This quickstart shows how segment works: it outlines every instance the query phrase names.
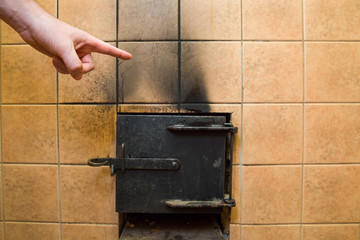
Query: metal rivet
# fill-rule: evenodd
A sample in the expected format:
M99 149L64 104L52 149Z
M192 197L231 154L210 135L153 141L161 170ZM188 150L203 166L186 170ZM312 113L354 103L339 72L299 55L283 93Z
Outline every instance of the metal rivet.
M178 163L176 162L172 162L173 169L174 168L178 168Z

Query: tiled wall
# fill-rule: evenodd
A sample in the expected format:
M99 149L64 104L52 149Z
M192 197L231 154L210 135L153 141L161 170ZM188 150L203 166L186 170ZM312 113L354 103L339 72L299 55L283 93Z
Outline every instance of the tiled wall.
M2 139L0 239L83 240L117 240L117 217L114 207L114 181L107 168L91 168L86 165L87 159L99 156L115 156L115 112L233 112L233 124L242 129L235 137L233 192L238 204L232 211L230 231L231 240L344 240L360 240L360 16L359 0L96 0L37 0L40 4L52 14L132 53L134 59L124 62L105 56L95 55L96 69L79 82L55 72L48 58L37 53L24 43L6 25L2 23L1 68L1 103Z

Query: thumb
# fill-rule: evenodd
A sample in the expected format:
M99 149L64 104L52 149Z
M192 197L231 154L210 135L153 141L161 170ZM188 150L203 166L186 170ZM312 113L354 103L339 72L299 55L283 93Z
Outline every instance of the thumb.
M73 48L69 51L64 53L61 57L67 69L70 74L74 79L79 80L82 78L83 72L83 66L82 62L76 52L74 48Z

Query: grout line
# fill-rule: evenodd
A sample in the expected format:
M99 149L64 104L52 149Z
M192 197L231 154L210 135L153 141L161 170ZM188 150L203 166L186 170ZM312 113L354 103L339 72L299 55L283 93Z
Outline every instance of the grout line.
M300 223L245 223L241 225L245 227L248 226L260 226L258 227L267 226L299 226L300 228Z
M282 225L286 226L288 225L290 226L299 225L302 223L298 223L294 222L296 223L245 223L241 224L237 223L232 223L232 224L244 226L277 226ZM310 223L304 223L304 225L359 225L359 222L312 222L314 223L308 222ZM117 224L115 223L104 223L84 222L62 222L62 224L77 225L91 225L112 226L117 226ZM16 220L9 220L5 222L8 223L19 223L48 224L59 224L59 222L38 221L34 221Z
M99 103L93 102L95 103L86 102L88 103L6 103L1 105L8 106L46 106L51 105L49 106L64 105L113 105L117 104L115 102L109 103Z
M119 226L119 224L111 223L87 223L89 222L81 223L67 222L63 222L63 224L74 225L90 225L105 226Z
M303 163L305 164L299 163L294 163L296 164L288 163L284 163L276 164L278 163L268 164L243 164L242 162L239 164L233 164L233 166L255 167L281 167L285 166L289 167L300 166L316 166L320 167L325 166L351 166L355 165L356 166L360 166L360 162L350 163ZM3 165L26 165L47 166L88 166L88 164L86 163L44 163L24 162L4 162ZM128 113L131 114L133 113ZM168 113L171 114L173 113Z
M3 103L2 106L50 106L48 105L52 106L56 106L58 104L56 103Z
M23 162L14 163L12 162L5 162L4 165L22 165L39 166L82 166L91 167L86 163L82 163L84 164L78 163L60 163L62 162L56 163L41 163ZM107 166L102 166L105 167Z
M136 43L151 42L178 42L178 39L150 39L143 40L139 39L135 39L131 40L118 40L119 43L127 43L132 42Z
M249 105L304 105L302 104L309 105L359 105L360 102L186 102L181 105L207 105L211 104L216 105L242 105L240 104ZM116 102L84 102L82 103L76 102L72 103L2 103L2 106L44 106L51 105L53 106L57 105L61 106L72 105L116 105ZM134 102L125 102L122 104L127 105L177 105L177 102L167 103L161 102L157 103L147 102L149 103L142 102L144 103Z
M120 79L120 75L117 77L119 77L118 81L122 80L120 81L122 81L121 88L121 92L120 90L121 94L121 101L119 100L117 101L120 101L122 105L123 104L125 103L125 96L124 96L125 94L124 89L125 81L122 79ZM119 94L120 96L120 93Z
M1 78L2 80L1 70L1 66L0 68L0 140L1 138L0 146L1 154L0 158L1 162L0 167L1 165L0 173L1 171L1 205L2 211L1 215L2 217L2 221L1 221L3 225L2 227L3 235L2 233L2 238L5 239L5 212L4 193L4 180L3 161L3 139L2 135L3 131L2 122L2 83ZM1 38L1 32L0 35L0 65L1 63L1 59L2 55L1 53L2 49Z
M2 46L26 46L29 44L25 43L2 43Z
M58 186L58 193L59 221L59 235L60 233L59 239L62 240L62 227L61 200L61 188L60 162L60 149L59 138L60 140L59 133L59 74L57 70L56 73L57 93L57 100L56 104L57 118L56 124L57 124L57 162ZM59 0L57 0L57 18L59 18Z
M47 166L56 166L59 164L57 163L42 163L36 162L38 163L28 162L3 162L4 165L32 165Z
M244 43L243 39L244 35L244 1L240 0L241 10L240 8L241 20L241 87L241 121L240 148L240 180L239 178L240 184L240 194L239 192L240 200L240 227L239 240L242 239L242 217L243 213L242 208L243 204L242 203L243 196L242 192L243 188L243 165L244 167L243 160L243 149L244 127L244 103L243 105L244 97Z
M181 55L182 48L181 43L182 45L181 36L181 0L178 0L178 112L182 111L181 110L181 106L182 102L181 98L182 98L181 94L182 88L181 90L182 85L181 78L181 65L182 53Z
M294 105L301 105L304 103L302 102L243 102L243 104L248 105L291 105L289 104Z
M60 149L59 138L60 140L59 133L59 104L57 104L57 109L56 107L57 115L57 165L56 163L58 170L58 194L59 200L58 198L59 206L59 218L60 236L60 240L62 239L62 225L61 220L62 222L61 205L61 189L60 166ZM57 71L56 77L57 75L57 82L58 82L58 77L59 73ZM59 83L56 85L59 86ZM58 89L59 87L58 86L57 88ZM58 94L57 95L58 97Z
M116 79L116 112L118 112L119 106L119 60L120 59L116 58L116 75L115 73ZM116 0L116 31L115 29L116 35L116 44L115 42L117 49L119 46L119 41L118 36L119 32L118 27L119 29L119 2L120 1ZM122 98L121 102L123 103L123 85L121 86L122 90L121 88L122 95L121 93Z
M301 223L245 223L241 225L245 227L248 226L260 226L258 227L265 226L299 226L299 228Z
M205 39L201 40L197 39L182 39L181 41L186 42L220 42L218 43L225 42L250 42L255 42L264 43L271 42L275 43L290 42L295 42L302 43L300 42L311 43L360 43L360 40L300 40L302 39L294 40L275 40L277 39L269 40L243 39L242 41L241 39L235 40L213 39L209 40ZM127 43L131 42L132 43L153 42L178 42L179 40L178 39L164 40L159 40L153 39L155 40L106 40L103 42L110 43L116 42L121 43ZM28 46L28 44L26 43L3 43L2 46Z
M301 104L312 105L327 105L325 104L340 105L356 104L360 104L360 102L307 102L303 101L305 102L244 102L244 104L273 104L271 105L280 104L296 104L303 105ZM235 104L233 103L223 103L226 104Z
M115 105L118 103L114 102L74 102L72 103L58 103L58 105L64 105L62 106L67 105Z
M303 90L302 119L302 152L301 183L301 203L300 210L301 208L300 223L300 240L303 238L303 220L304 198L304 179L305 169L304 165L305 161L305 40L305 4L304 6L305 2L306 1L302 0L302 55L303 59L302 60L303 86Z
M264 40L248 39L243 41L248 42L306 42L323 43L360 43L360 41L358 40L307 40L303 39L295 40L275 40L277 39L269 40Z
M304 102L304 104L309 105L359 105L360 103L360 102Z
M358 163L299 163L291 164L293 163L273 164L243 164L243 166L250 167L260 167L267 166L269 167L274 166L272 167L281 166L318 166L344 166L355 165L359 165L360 167L360 162L356 162Z
M115 62L116 66L115 71L116 71L115 76L116 85L115 83L116 90L116 107L118 110L119 106L119 60L120 59L116 58L116 64ZM118 48L118 43L116 43L116 47ZM120 95L122 95L122 99L123 98L123 94ZM123 102L123 99L122 100L121 102ZM121 91L122 93L124 92L122 91Z
M239 41L248 42L299 42L317 42L322 43L320 42L329 43L360 43L360 40L320 40L322 39L316 40L291 39L242 39L231 39L233 40L225 39L182 39L182 41L189 42L241 42ZM148 40L119 40L119 42L175 42L179 40L174 39L164 40L150 39ZM110 42L112 41L107 41Z
M118 58L116 58L116 71L115 76L116 74L116 100L115 119L115 127L116 125L117 117L117 113L121 111L118 110L120 109L119 98L119 63L120 63ZM118 49L119 45L119 0L116 0L116 30L115 28L116 36L116 46ZM118 217L117 227L118 229L118 237L120 240L121 235L120 222L120 213L117 213ZM124 101L124 84L122 84L121 87L121 103L125 102ZM117 157L116 154L117 154L117 150L115 147L115 157ZM116 136L116 126L115 128L115 138ZM116 144L116 139L115 141L115 146Z
M301 105L305 104L306 105L356 105L360 104L360 102L244 102L244 104L254 104L252 105L261 104L276 105L276 104L280 105L281 104L290 104L295 105L293 104ZM235 103L220 103L223 104L237 104ZM215 104L217 104L216 102Z
M300 105L306 104L309 105L346 105L353 104L357 105L360 104L360 102L187 102L182 104L186 105L190 105L213 104L217 104L222 105L226 104L227 105L246 104L251 105L249 104L258 105L264 104L271 105L279 105L283 104ZM157 103L125 103L128 104L159 104ZM170 104L172 103L167 103Z
M113 223L103 223L79 222L62 222L62 224L77 225L94 225L111 226L117 226L117 224ZM59 222L55 222L39 221L34 221L16 220L8 220L10 221L6 221L6 223L22 223L39 224L59 224Z
M4 43L1 45L6 46L29 46L29 44L25 42L23 43ZM112 43L116 40L104 40L104 42L108 43Z
M300 223L245 223L241 225L244 226L299 226L302 224ZM306 226L313 225L357 225L360 223L354 222L338 222L340 223L334 222L323 222L325 223L319 222L321 223L305 223L302 225L308 225Z

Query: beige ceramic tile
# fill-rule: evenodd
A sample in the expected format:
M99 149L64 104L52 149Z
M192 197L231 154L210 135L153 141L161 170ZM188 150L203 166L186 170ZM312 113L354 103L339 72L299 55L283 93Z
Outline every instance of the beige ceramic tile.
M231 121L233 125L238 128L238 132L233 135L233 164L240 164L241 160L240 159L241 137L241 104L230 104L232 105L226 104L182 104L181 107L180 112L185 113L211 113L209 112L216 113L231 113Z
M79 81L75 81L70 75L59 74L59 102L63 102L67 103L74 102L107 102L116 103L116 59L113 57L101 54L93 53L93 58L95 62L95 68L91 73L85 74L83 78Z
M126 43L119 43L119 47L132 53L133 57L131 61L120 61L119 68L119 101L127 103L173 103L178 101L178 46L177 42L141 42L133 43L128 42Z
M62 221L70 223L117 223L118 219L118 215L115 210L115 178L110 176L110 169L107 167L100 167L96 168L87 166L62 166L60 170L61 178L61 207Z
M360 65L355 63L360 60L360 43L346 43L306 43L306 102L360 102L360 83L359 79L360 73Z
M50 58L38 52L29 46L25 45L19 46L2 46L1 60L2 100L3 103L56 103L56 72L54 67L52 66Z
M1 21L0 23L1 27L1 41L3 44L12 43L24 43L24 41L17 32L10 27L5 22ZM41 7L51 14L51 15L56 16L57 0L35 0Z
M59 139L60 163L68 163L87 164L89 158L115 156L116 106L114 105L64 105L59 107Z
M214 1L192 0L181 0L181 38L184 39L218 40L241 40L241 1L233 0L220 0Z
M351 104L347 105L305 105L305 144L304 146L305 162L310 163L360 163L360 121L359 117L360 113L360 105L354 105Z
M228 103L241 102L241 43L237 42L182 42L181 77L181 97L183 102L205 102Z
M0 22L1 28L1 42L2 44L15 43L25 43L25 42L17 32L6 23L5 22L1 20Z
M333 223L360 222L360 165L326 165L324 166L305 166L304 179L303 213L303 222L306 223Z
M244 43L244 102L299 102L303 101L303 61L302 52L303 48L301 43L291 43L287 42L277 43L257 43L253 42L251 43Z
M94 36L106 41L116 41L116 0L92 0L90 5L88 0L59 0L59 19L64 21L89 33Z
M0 220L3 220L3 198L2 185L3 187L2 180L2 172L0 172L0 198L1 196L0 203L0 211L1 217L0 215ZM0 226L1 231L2 230L2 226ZM0 232L0 236L2 235Z
M236 202L236 206L231 209L231 222L234 223L241 223L241 166L239 165L235 165L233 166L232 185L232 194L233 200L234 198Z
M269 0L265 1L261 0L243 0L244 24L244 39L271 40L302 40L302 0Z
M336 0L305 0L305 39L310 40L360 40L360 34L359 27L360 21L360 6L358 0L344 0L340 1Z
M241 227L241 240L295 240L299 240L300 238L300 226L294 225L268 225L260 226L250 225L246 225Z
M229 240L240 240L240 225L238 224L230 224L230 229Z
M147 0L121 0L119 3L119 14L118 37L119 40L173 40L178 39L178 0L163 0L159 1Z
M303 237L302 240L327 240L331 239L338 240L336 239L343 240L357 240L360 238L360 234L359 225L354 224L344 225L337 225L333 224L335 225L304 225L302 229L302 233Z
M3 224L1 221L0 226L0 240L3 240L4 239L3 232Z
M287 164L302 163L302 123L303 116L302 105L244 105L243 140L243 164Z
M62 240L115 240L119 238L118 226L116 225L101 225L81 224L63 224L62 227Z
M119 104L118 107L118 112L123 113L178 113L178 105L164 104Z
M24 221L46 221L52 222L59 221L58 183L58 171L57 166L33 165L18 165L6 164L3 166L4 196L5 220Z
M6 240L60 240L60 228L59 224L41 223L32 223L12 222L5 222L5 236Z
M261 224L284 223L299 223L301 219L301 166L257 166L253 167L243 167L242 201L242 224Z
M57 111L56 106L51 106L48 105L44 106L2 106L2 133L3 155L3 162L32 163L57 163Z

